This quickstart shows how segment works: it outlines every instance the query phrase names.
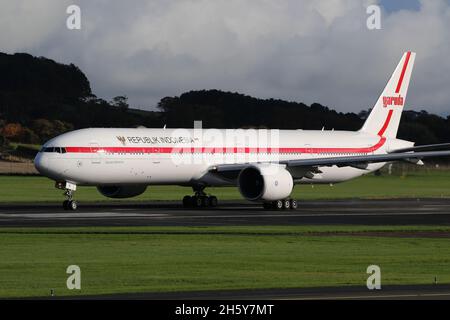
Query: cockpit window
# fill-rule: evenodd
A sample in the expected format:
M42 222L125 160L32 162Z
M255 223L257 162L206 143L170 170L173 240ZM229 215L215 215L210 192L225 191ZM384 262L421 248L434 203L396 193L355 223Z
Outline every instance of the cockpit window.
M66 149L65 148L57 147L45 147L41 149L41 152L45 152L50 153L54 152L61 153L66 153Z

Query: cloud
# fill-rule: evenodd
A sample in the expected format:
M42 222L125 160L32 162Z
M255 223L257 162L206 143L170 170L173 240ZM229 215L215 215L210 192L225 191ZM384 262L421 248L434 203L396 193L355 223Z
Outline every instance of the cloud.
M82 9L82 30L72 32L65 27L66 7L74 1L45 0L33 1L17 0L0 4L0 27L8 32L0 33L0 49L9 52L23 51L52 58L58 61L75 63L86 73L96 95L107 98L121 94L129 95L131 105L152 109L163 96L173 96L189 90L214 88L241 92L263 98L273 97L310 103L319 102L341 111L357 111L371 107L404 51L409 50L417 51L416 67L407 102L409 108L445 114L450 114L450 94L447 88L450 82L450 8L448 0L421 1L420 8L382 11L382 30L367 30L366 25L366 7L376 0L245 0L174 0L134 1L132 5L124 1L75 1Z

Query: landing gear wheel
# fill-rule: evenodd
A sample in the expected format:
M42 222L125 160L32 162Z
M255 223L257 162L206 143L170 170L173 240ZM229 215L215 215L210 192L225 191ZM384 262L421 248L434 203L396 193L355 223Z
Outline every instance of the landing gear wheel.
M202 207L202 202L203 204L202 198L198 196L194 196L193 198L193 202L194 206L195 207L199 208Z
M187 208L191 208L193 205L193 197L192 197L188 195L186 195L183 199L183 207Z
M285 199L281 200L278 200L270 202L267 202L263 203L263 205L264 209L287 210L292 209L297 209L297 201L293 199Z
M183 198L183 207L188 208L190 207L195 208L199 208L216 207L218 203L218 201L217 197L212 195L208 195L204 192L205 186L206 185L198 184L192 186L193 192L194 190L194 194L195 195L191 196L188 195Z
M69 210L74 211L77 209L78 205L76 201L74 200L73 199L73 194L75 189L70 189L66 188L64 194L67 198L67 200L63 201L63 206L64 210ZM57 188L61 188L60 184L57 184Z
M281 200L276 200L278 201L274 201L274 208L278 209L279 210L283 209L283 201Z
M291 199L290 201L290 205L291 209L295 210L296 209L298 208L298 204L296 200L295 199Z
M72 200L68 201L68 209L74 211L76 210L78 206L76 201L75 200Z
M204 209L205 208L210 206L210 198L207 196L202 196L201 198L202 202L201 205Z
M209 199L209 203L211 207L216 207L218 203L218 200L216 196L210 196Z

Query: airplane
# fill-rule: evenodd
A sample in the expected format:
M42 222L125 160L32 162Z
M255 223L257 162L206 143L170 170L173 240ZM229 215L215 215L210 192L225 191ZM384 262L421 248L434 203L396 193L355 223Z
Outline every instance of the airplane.
M63 203L64 210L76 210L78 205L73 195L78 186L95 186L102 195L111 198L131 198L144 193L147 187L153 185L179 185L192 187L194 194L183 197L183 206L188 208L215 207L218 203L217 197L206 193L204 188L214 186L236 186L245 199L263 204L263 208L277 210L298 208L298 202L290 197L295 184L328 184L346 181L373 172L394 161L405 161L421 165L424 158L450 156L450 143L436 145L414 146L414 142L396 138L402 112L404 106L416 54L410 51L405 52L361 129L357 131L317 130L294 130L240 129L232 140L205 138L193 129L147 128L86 128L65 133L47 141L34 159L35 168L43 175L55 181L55 187L63 190L67 198ZM236 142L236 138L261 136L271 137L254 142L249 139ZM226 136L231 130L207 129L213 130L216 136Z

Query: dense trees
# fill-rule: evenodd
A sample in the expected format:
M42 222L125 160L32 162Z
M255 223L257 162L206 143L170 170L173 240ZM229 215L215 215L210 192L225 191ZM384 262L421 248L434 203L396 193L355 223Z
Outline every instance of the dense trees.
M261 127L291 129L321 129L324 125L328 128L355 130L359 127L361 120L355 113L340 113L316 103L310 106L300 103L271 99L259 99L237 93L225 92L217 90L188 91L179 97L167 97L162 99L158 106L163 113L163 118L169 127L191 127L194 120L203 120L203 126L223 128L228 127Z
M154 112L142 112L129 109L126 96L116 96L111 103L101 99L92 94L89 81L80 69L72 64L66 65L41 57L36 57L23 53L18 53L11 55L0 53L0 132L6 140L30 143L41 143L56 135L75 128L90 127L129 127L141 125L148 126L160 125L159 114Z
M86 127L134 127L138 126L155 127L193 127L193 120L202 120L205 128L211 127L222 128L259 127L289 129L317 129L356 130L360 128L369 111L365 109L358 114L337 112L317 103L308 106L302 103L271 99L258 99L243 94L213 90L189 91L177 97L164 97L158 104L159 111L143 111L129 108L127 96L123 95L117 96L110 102L97 97L92 93L88 79L79 68L72 64L66 65L41 57L37 58L23 53L11 55L0 53L0 146L9 141L32 143L41 143L59 134L74 129ZM422 111L421 112L405 111L399 128L399 137L422 144L445 142L450 141L450 117L445 118Z
M32 121L30 125L31 130L36 133L36 134L42 141L46 141L55 136L68 131L73 130L73 125L69 123L58 120L49 120L40 118Z
M0 112L8 115L8 118L14 121L26 121L40 115L51 116L52 113L59 113L63 105L72 104L76 104L82 98L91 94L90 84L84 74L73 64L68 65L60 64L48 59L42 57L38 58L32 56L28 54L18 53L11 55L0 53Z
M129 107L128 100L127 96L115 96L112 101L112 105L119 109L123 111L126 111Z
M158 106L162 113L162 117L169 127L192 127L194 120L203 120L203 127L233 128L238 127L260 127L290 129L319 129L323 128L341 130L359 130L371 110L363 110L358 115L353 113L339 113L317 103L308 106L302 103L290 102L272 99L262 100L240 94L215 90L189 91L178 97L167 97L162 99ZM399 130L399 138L417 142L417 144L428 144L450 141L450 117L444 118L424 111L418 112L406 110L403 114Z

